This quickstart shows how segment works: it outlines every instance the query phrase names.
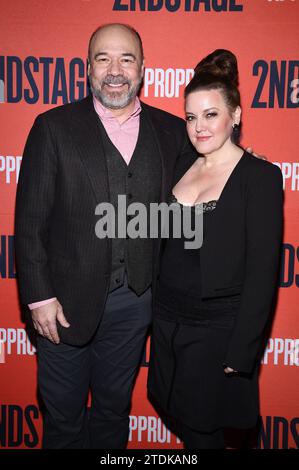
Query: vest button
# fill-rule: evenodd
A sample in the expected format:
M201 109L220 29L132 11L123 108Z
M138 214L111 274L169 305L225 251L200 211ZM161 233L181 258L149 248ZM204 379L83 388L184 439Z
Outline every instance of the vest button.
M130 178L131 178L133 174L131 173L133 172L128 172L128 175L126 175Z
M118 278L116 278L115 281L117 284L120 283L120 279Z
M124 258L120 258L119 261L120 263L124 263Z
M132 199L132 194L130 192L128 195L128 199Z

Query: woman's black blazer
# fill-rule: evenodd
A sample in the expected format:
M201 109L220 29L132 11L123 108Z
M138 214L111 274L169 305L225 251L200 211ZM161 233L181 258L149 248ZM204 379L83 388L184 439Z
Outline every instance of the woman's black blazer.
M228 180L218 201L217 206L208 226L201 249L201 273L202 299L240 294L241 300L224 363L239 371L250 373L254 366L260 349L265 328L271 309L276 288L281 248L283 209L283 195L282 174L277 166L267 161L255 157L245 151ZM186 171L186 162L179 162L176 172L175 184Z

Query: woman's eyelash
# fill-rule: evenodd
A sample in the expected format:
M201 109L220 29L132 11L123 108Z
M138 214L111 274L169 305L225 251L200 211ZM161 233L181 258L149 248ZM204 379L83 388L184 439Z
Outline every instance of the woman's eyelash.
M210 118L210 117L214 117L218 115L218 113L214 112L210 112L212 113L207 113L205 117ZM195 119L195 116L188 115L190 116L186 116L185 119L185 120L190 122L191 121Z

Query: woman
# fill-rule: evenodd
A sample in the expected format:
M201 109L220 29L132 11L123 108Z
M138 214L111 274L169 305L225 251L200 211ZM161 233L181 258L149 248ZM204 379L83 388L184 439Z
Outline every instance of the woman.
M176 181L170 201L178 204L183 212L188 205L194 217L199 203L203 211L203 243L200 249L185 249L185 237L167 239L164 244L155 299L148 387L150 395L163 411L179 424L180 434L186 448L224 448L224 428L248 429L255 426L259 414L258 399L258 366L261 358L263 336L275 294L281 242L283 193L281 172L278 167L245 152L235 143L241 117L237 62L234 54L224 50L216 50L197 65L193 79L185 89L185 106L188 136L200 157L187 169L184 161L178 166Z

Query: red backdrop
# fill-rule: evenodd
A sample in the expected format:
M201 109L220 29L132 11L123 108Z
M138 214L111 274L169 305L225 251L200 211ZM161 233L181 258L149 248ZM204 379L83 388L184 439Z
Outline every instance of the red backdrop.
M142 98L145 102L183 116L183 88L192 75L192 69L201 58L217 48L228 48L236 54L239 62L243 115L243 146L249 146L282 168L285 186L285 227L279 295L275 319L263 362L260 379L262 425L258 446L266 448L280 448L299 447L298 429L299 425L298 387L299 343L297 314L299 277L298 270L299 250L297 241L298 225L298 212L297 208L299 185L298 139L299 73L298 44L299 0L54 0L50 2L45 0L0 0L1 17L0 40L0 102L1 124L0 159L0 381L0 448L38 448L41 444L41 416L38 406L37 396L35 351L28 338L21 318L16 285L13 227L16 186L23 148L29 130L37 114L50 108L84 96L86 92L86 66L87 46L90 34L100 24L108 22L123 22L134 26L142 36L145 50L146 70ZM181 447L179 441L167 431L148 401L146 395L148 344L144 362L138 377L133 397L129 448Z

